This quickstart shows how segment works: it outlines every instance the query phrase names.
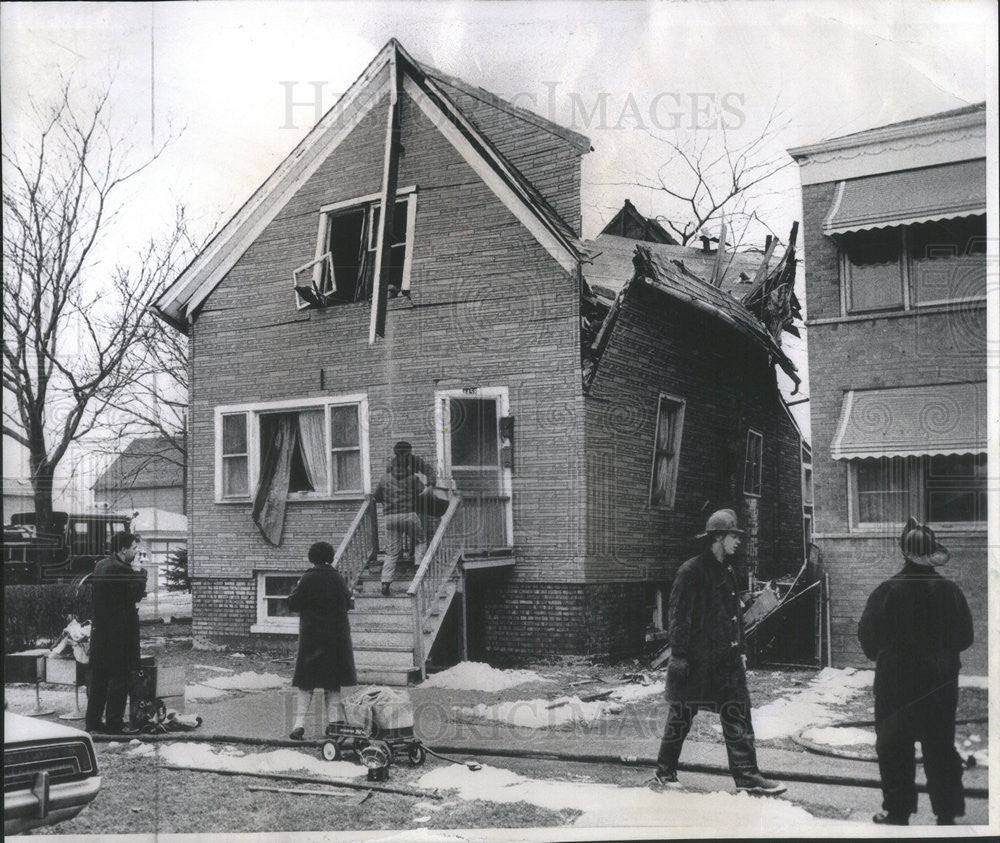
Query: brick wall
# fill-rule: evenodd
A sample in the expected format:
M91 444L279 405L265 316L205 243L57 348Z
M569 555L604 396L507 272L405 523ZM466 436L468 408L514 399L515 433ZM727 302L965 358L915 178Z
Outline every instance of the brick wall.
M865 660L856 643L856 627L867 596L877 584L900 568L902 560L897 548L898 530L861 534L851 532L848 509L848 462L832 460L831 449L846 390L986 380L985 305L969 303L943 313L941 308L861 319L814 324L815 320L841 318L839 261L836 240L822 234L822 225L835 193L835 183L803 186L804 237L809 334L810 403L815 497L814 529L825 569L831 574L834 664L856 664ZM972 607L978 644L965 660L968 669L985 671L987 557L985 530L943 533L939 538L958 554L942 572L959 580Z
M759 573L762 578L797 572L803 558L800 444L798 433L780 402L774 373L764 352L710 316L641 285L630 290L602 358L586 404L586 451L588 455L587 579L671 579L679 564L700 550L693 537L702 530L708 513L725 505L743 511L743 471L748 426L763 433L762 494L759 503ZM648 506L658 399L661 392L684 399L685 406L674 508L670 509Z
M506 578L502 575L471 575L468 581L470 623L478 623L483 655L495 664L515 663L523 659L563 654L586 654L612 658L635 654L641 650L647 619L643 610L646 602L646 586L642 583L605 583L592 585L576 583L526 583Z

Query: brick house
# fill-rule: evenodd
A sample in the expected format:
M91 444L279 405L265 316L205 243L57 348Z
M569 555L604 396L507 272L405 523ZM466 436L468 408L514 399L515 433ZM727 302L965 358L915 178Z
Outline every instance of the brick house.
M422 670L433 648L457 639L468 657L502 660L551 653L626 654L639 650L647 627L661 622L662 593L713 505L750 506L758 517L757 549L762 569L796 570L801 560L800 437L777 391L774 363L795 370L765 330L734 298L647 252L636 271L629 256L615 301L592 296L586 278L590 254L580 239L580 160L590 148L587 138L416 62L391 40L340 100L155 304L159 315L190 336L190 535L194 635L242 640L288 639L297 629L283 599L302 568L309 543L324 538L338 547L337 566L363 592L351 621L359 669L366 680L401 681ZM457 489L412 580L388 598L365 591L378 545L379 513L369 496L399 438L434 465L440 481ZM585 301L588 317L606 326L598 339L581 330Z
M962 657L968 671L985 673L987 652L986 413L986 107L979 105L844 136L789 151L800 167L803 193L814 485L814 537L831 578L833 651L837 664L868 665L856 639L857 623L870 590L901 567L898 536L909 514L932 524L953 554L950 563L939 570L962 584L976 622L976 645Z

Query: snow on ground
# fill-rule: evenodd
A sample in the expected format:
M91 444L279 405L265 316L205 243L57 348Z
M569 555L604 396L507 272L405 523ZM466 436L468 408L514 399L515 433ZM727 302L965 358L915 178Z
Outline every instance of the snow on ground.
M987 676L965 675L959 675L959 687L964 687L984 689L989 689L989 679Z
M290 682L289 677L270 673L259 673L252 671L247 671L242 673L226 676L212 677L200 683L215 689L245 691L262 690L278 688L288 686Z
M835 831L857 833L862 826L848 822L815 818L803 809L783 800L728 793L696 793L688 791L656 791L646 787L621 787L616 785L531 779L508 770L485 765L477 773L453 764L427 771L416 783L421 788L457 789L461 799L476 799L500 803L526 802L551 810L578 810L583 812L573 825L581 827L622 826L624 817L630 827L640 829L647 825L680 833L685 829L711 829L714 835L729 829L737 835L793 834L805 836Z
M356 778L367 774L367 767L346 761L326 761L319 757L318 750L312 749L307 753L292 749L280 749L262 752L245 752L232 746L214 747L208 743L195 742L159 743L146 742L128 749L129 755L150 757L155 755L161 763L169 766L196 767L201 769L269 773L298 772L330 779Z
M531 670L501 670L484 663L474 662L462 662L446 670L435 674L426 679L421 686L457 690L472 690L494 692L502 691L515 686L535 682L551 682L555 680L546 678Z
M790 736L807 727L824 725L836 721L841 715L835 707L845 704L853 697L872 687L874 671L861 671L851 668L837 669L828 667L820 671L805 687L788 697L782 697L752 711L752 720L757 740L765 740Z
M851 727L818 727L807 729L802 732L802 737L810 742L827 746L848 746L867 745L874 746L876 737L873 730Z
M556 728L578 722L589 723L608 714L621 713L623 709L622 703L605 701L582 702L578 696L558 698L554 700L544 699L520 700L472 706L454 706L453 711L456 715L500 722L508 725L526 728ZM555 703L564 703L550 708Z

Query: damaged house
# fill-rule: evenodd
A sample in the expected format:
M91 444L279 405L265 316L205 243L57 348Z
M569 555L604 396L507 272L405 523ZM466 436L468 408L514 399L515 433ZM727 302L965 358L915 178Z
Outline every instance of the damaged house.
M796 376L771 328L726 290L721 272L713 284L656 251L670 244L638 244L615 250L615 288L591 282L612 252L581 240L580 164L588 139L417 62L393 40L156 303L159 316L191 336L189 513L194 635L236 641L291 641L298 627L285 602L314 540L328 540L338 549L336 564L353 586L370 580L377 565L381 512L370 496L398 439L436 467L439 484L454 490L416 573L387 597L364 591L351 618L361 679L406 682L443 650L497 661L553 653L627 654L639 652L650 628L663 625L666 589L713 507L734 505L748 521L754 565L761 577L797 570L803 557L800 437L777 390L775 365ZM762 291L777 276L767 272L745 289Z

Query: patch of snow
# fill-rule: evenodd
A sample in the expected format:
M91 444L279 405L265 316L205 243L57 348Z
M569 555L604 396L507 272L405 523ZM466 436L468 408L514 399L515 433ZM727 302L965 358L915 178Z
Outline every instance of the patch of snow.
M221 667L203 664L196 664L192 667L209 670L214 672L230 674L233 673L232 669Z
M171 766L197 767L202 769L262 773L304 772L309 775L332 779L356 778L367 774L367 768L347 761L325 761L316 754L306 754L293 749L281 749L256 753L248 753L229 747L214 747L208 743L167 742L158 744L146 743L132 750L130 754L146 756L155 754L161 763Z
M23 714L36 709L35 685L5 685L4 690L4 699L7 707L11 712ZM42 707L59 713L72 711L75 705L74 700L74 692L71 686L65 686L66 690L53 690L46 688L40 688L40 699ZM86 706L86 693L81 688L80 697L81 708Z
M272 689L287 686L290 681L288 677L270 673L259 673L252 671L247 671L242 673L226 676L212 677L201 683L215 689L246 691Z
M429 677L423 682L421 687L444 688L454 690L473 690L491 692L499 692L518 685L534 682L550 682L555 681L530 670L503 670L494 668L487 664L476 662L463 662Z
M201 684L194 683L186 686L185 691L185 702L209 701L221 698L228 695L228 691L224 689L220 689Z
M577 696L560 698L555 701L547 699L518 700L491 704L481 704L471 707L454 707L455 714L463 716L500 722L508 725L532 729L561 727L574 723L590 723L608 714L622 713L623 707L620 703L603 701L584 702ZM547 708L555 702L566 702L556 707Z
M427 772L416 782L419 788L457 789L461 798L501 803L526 802L550 810L577 810L583 812L573 825L585 828L597 826L620 826L625 816L630 826L651 825L683 836L683 830L712 828L713 836L728 829L743 837L750 828L756 836L783 834L806 836L834 830L857 832L857 823L816 818L803 809L783 800L753 798L746 794L655 791L645 787L623 787L616 785L530 779L507 770L485 765L477 773L449 764Z
M245 659L246 655L241 652L231 653L230 658L237 659Z
M967 675L959 675L959 687L989 689L989 679L987 676Z
M851 727L820 727L807 729L802 734L803 738L817 744L829 746L836 746L875 745L876 737L874 731Z
M851 668L838 669L829 667L823 669L801 690L787 697L780 698L752 711L752 721L757 740L765 740L789 736L807 727L825 725L835 721L842 715L834 708L844 705L855 696L871 687L874 675L873 671L868 670L862 671Z

